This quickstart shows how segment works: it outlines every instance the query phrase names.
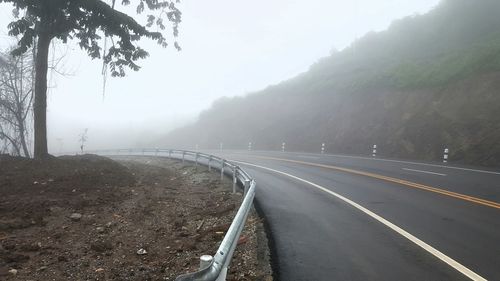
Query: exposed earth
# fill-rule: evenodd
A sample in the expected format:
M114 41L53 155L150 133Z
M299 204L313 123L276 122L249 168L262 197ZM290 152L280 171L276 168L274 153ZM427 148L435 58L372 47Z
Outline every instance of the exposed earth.
M214 254L237 210L242 198L241 194L231 194L229 179L221 182L218 173L210 173L203 167L184 166L178 162L164 158L144 157L121 157L116 159L119 163L107 158L91 155L58 157L41 162L27 159L2 155L0 159L0 280L174 280L177 275L197 270L200 256L206 254ZM249 218L236 250L227 280L272 280L269 262L269 252L261 221L254 212Z

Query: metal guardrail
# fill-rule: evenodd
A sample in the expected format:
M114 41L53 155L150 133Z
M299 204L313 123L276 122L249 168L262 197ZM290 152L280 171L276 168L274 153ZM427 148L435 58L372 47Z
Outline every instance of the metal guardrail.
M220 245L214 256L204 256L200 257L200 270L196 272L181 275L176 278L176 281L224 281L226 277L227 271L240 236L252 205L255 194L256 183L254 179L238 166L233 164L222 158L212 155L193 151L168 149L119 149L113 150L86 151L86 153L93 153L101 155L134 155L167 156L170 158L182 160L182 162L189 161L194 162L196 166L200 165L204 165L208 166L209 172L212 168L220 170L221 181L226 173L233 177L233 193L236 192L236 187L239 180L244 189L244 198L240 207ZM213 165L213 163L219 163L219 165ZM205 159L206 163L201 160Z

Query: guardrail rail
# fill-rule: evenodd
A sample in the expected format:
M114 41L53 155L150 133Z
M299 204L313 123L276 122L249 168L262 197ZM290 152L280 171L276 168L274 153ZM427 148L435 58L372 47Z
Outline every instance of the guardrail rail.
M256 182L251 176L238 166L233 164L222 158L212 155L194 151L170 149L156 149L124 149L89 151L85 151L85 153L93 153L101 155L113 156L126 155L135 156L139 155L158 156L167 156L168 158L181 160L183 163L186 161L194 162L196 166L201 165L209 166L207 170L218 169L222 180L225 174L232 176L233 182L233 193L236 192L236 188L239 181L244 191L244 198L230 226L214 256L205 255L200 258L200 270L196 272L184 274L177 277L175 281L224 281L233 255L238 241L253 203L255 195Z

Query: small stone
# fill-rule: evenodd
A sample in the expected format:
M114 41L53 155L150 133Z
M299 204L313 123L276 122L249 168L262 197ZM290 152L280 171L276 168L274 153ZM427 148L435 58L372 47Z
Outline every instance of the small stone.
M82 214L78 213L74 213L70 215L70 219L73 221L78 221L82 218Z
M141 248L141 250L140 248L137 252L138 255L146 255L147 253L147 251L146 250Z
M99 268L94 271L96 272L102 272L105 270L103 268Z
M10 269L8 272L13 275L17 275L18 271L19 270L14 269Z
M96 230L97 232L102 234L103 233L105 232L105 228L103 227L97 227Z
M95 240L97 241L93 241L90 246L91 249L97 252L105 252L113 249L113 246L111 242L106 240Z
M47 269L49 267L45 266L41 266L41 267L36 270L39 271L43 271Z

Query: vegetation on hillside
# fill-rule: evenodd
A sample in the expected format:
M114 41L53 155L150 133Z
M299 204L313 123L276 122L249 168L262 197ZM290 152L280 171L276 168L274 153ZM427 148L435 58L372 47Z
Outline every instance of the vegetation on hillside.
M281 143L286 140L288 149L319 152L320 144L324 142L328 152L356 154L369 154L371 145L378 144L381 156L430 160L440 160L445 147L450 148L452 161L486 165L500 165L500 118L497 113L500 108L500 18L500 2L495 0L474 1L462 0L445 0L426 15L412 16L395 21L386 31L366 35L341 52L336 52L312 65L308 71L294 78L245 97L224 98L214 103L212 108L202 113L197 123L172 132L164 139L163 144L192 147L197 144L202 148L216 148L221 141L226 147L243 148L251 141L255 149L280 149Z

